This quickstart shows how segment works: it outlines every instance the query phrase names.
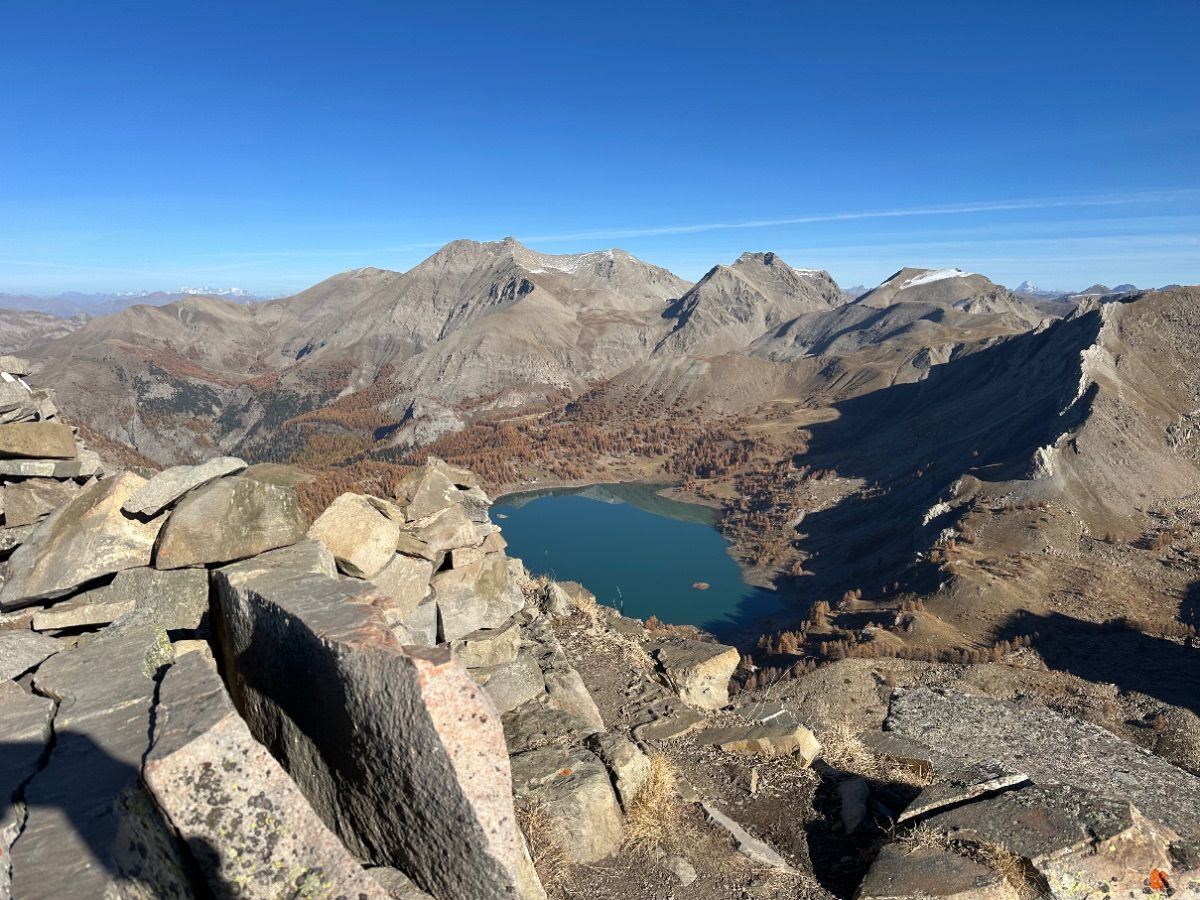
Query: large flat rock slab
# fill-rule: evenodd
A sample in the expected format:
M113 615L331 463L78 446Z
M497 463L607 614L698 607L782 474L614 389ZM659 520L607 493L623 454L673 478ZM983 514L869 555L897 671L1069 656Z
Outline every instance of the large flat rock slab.
M13 609L39 600L60 596L99 578L127 569L149 565L155 541L162 525L162 520L141 521L122 513L122 505L146 480L127 472L87 486L72 500L38 525L24 543L14 551L7 563L7 579L0 591L0 609Z
M63 649L63 643L52 637L25 630L0 631L0 680L14 679L37 666L51 656Z
M73 431L68 425L55 422L27 422L0 425L0 458L56 459L71 460L77 456L77 448Z
M1134 800L1139 807L1191 841L1200 838L1200 780L1095 725L1036 706L1024 706L990 698L924 688L897 691L892 700L886 727L891 731L937 749L957 761L956 769L977 765L999 765L1027 775L1034 782L1072 785L1116 800Z
M145 781L186 844L215 894L221 894L224 886L238 885L237 896L251 900L274 900L279 897L336 896L366 900L384 900L389 895L364 870L314 812L299 789L275 759L258 743L234 708L220 677L201 654L188 654L171 667L161 682L154 726L154 742L144 764Z
M128 513L147 517L156 515L189 492L219 478L243 471L248 466L243 460L233 457L217 457L199 465L170 467L156 474L125 502L123 509Z
M1173 867L1172 845L1179 837L1174 831L1144 817L1128 800L1111 799L1067 785L1039 785L1020 788L942 812L928 819L928 827L950 841L961 842L1027 861L1044 882L1041 889L1057 899L1084 896L1135 896L1141 892L1143 881L1154 868L1169 872Z
M148 746L155 687L153 676L160 665L170 660L169 647L162 632L141 622L127 621L103 632L86 645L56 655L40 667L34 678L34 689L59 701L54 723L55 742L46 766L33 777L24 791L28 806L26 826L11 848L13 895L24 900L57 900L67 897L191 898L195 895L185 875L184 852L140 780L140 767Z
M52 460L42 459L0 458L0 477L15 477L22 478L37 477L66 479L79 477L84 474L84 464L77 460Z
M1028 776L1023 773L1017 773L997 764L981 764L946 774L924 788L921 792L900 814L897 821L903 823L993 793L1028 783Z
M895 844L883 846L857 893L858 900L912 900L916 898L936 898L940 900L1019 900L1019 895L997 872L978 862L941 848L913 848Z
M53 700L31 694L15 682L3 680L0 684L0 763L0 898L7 900L12 897L11 886L10 848L24 823L25 813L22 804L25 784L36 772L49 745L54 708Z
M158 626L167 631L194 631L200 627L207 614L209 589L207 571L194 569L164 571L148 568L138 568L121 571L110 584L80 594L35 613L31 626L38 631L63 629L110 623L136 609L144 611Z
M403 868L421 888L438 897L501 898L517 892L521 845L514 818L509 765L499 715L447 648L402 647L384 619L392 601L364 583L283 569L264 556L219 570L215 575L220 605L219 629L232 696L254 735L279 759L324 821L332 827L356 856L371 864Z
M170 516L156 547L154 561L157 568L172 569L236 561L295 543L304 537L306 520L292 489L264 483L239 475L217 480L185 496Z

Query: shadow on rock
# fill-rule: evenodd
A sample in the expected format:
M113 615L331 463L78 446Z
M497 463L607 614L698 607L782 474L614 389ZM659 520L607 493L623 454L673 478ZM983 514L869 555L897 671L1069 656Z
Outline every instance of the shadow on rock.
M1141 693L1166 703L1200 714L1200 648L1145 634L1119 621L1100 624L1083 621L1058 613L1043 615L1020 613L1006 624L998 636L1003 639L1036 633L1035 648L1048 666L1095 683L1114 683L1121 690ZM1194 584L1190 596L1195 597L1198 588Z

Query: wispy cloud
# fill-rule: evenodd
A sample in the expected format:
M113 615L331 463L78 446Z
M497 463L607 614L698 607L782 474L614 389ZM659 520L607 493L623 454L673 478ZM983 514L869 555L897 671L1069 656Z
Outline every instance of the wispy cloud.
M664 236L739 229L753 229L832 222L928 216L973 214L977 213L1065 208L1104 207L1139 204L1172 202L1200 196L1200 189L1180 189L1176 190L1102 195L1035 198L924 206L894 209L815 214L780 218L696 224L609 229L575 233L527 236L522 239L532 243L564 242L615 238Z

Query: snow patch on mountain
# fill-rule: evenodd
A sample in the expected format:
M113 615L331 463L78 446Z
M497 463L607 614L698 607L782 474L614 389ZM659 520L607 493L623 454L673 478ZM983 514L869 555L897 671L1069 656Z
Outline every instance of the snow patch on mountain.
M542 254L522 248L523 252L516 256L517 263L532 274L541 274L550 271L574 275L585 269L594 268L597 264L614 259L614 250L610 249L579 254L568 254L556 255Z
M957 268L948 268L927 271L921 274L909 278L900 285L898 290L903 290L908 288L953 278L967 277L973 274Z

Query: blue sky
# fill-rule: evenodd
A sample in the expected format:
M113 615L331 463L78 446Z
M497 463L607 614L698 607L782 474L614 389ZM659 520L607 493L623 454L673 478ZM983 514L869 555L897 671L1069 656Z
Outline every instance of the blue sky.
M903 265L960 266L1012 285L1027 277L1048 287L1081 287L1089 282L1200 283L1200 4L1192 0L1087 3L643 2L636 3L160 2L0 0L0 291L38 293L172 288L201 284L278 295L363 264L404 270L450 239L515 237L550 253L619 246L692 279L745 250L773 250L795 265L825 267L843 284L876 283Z

